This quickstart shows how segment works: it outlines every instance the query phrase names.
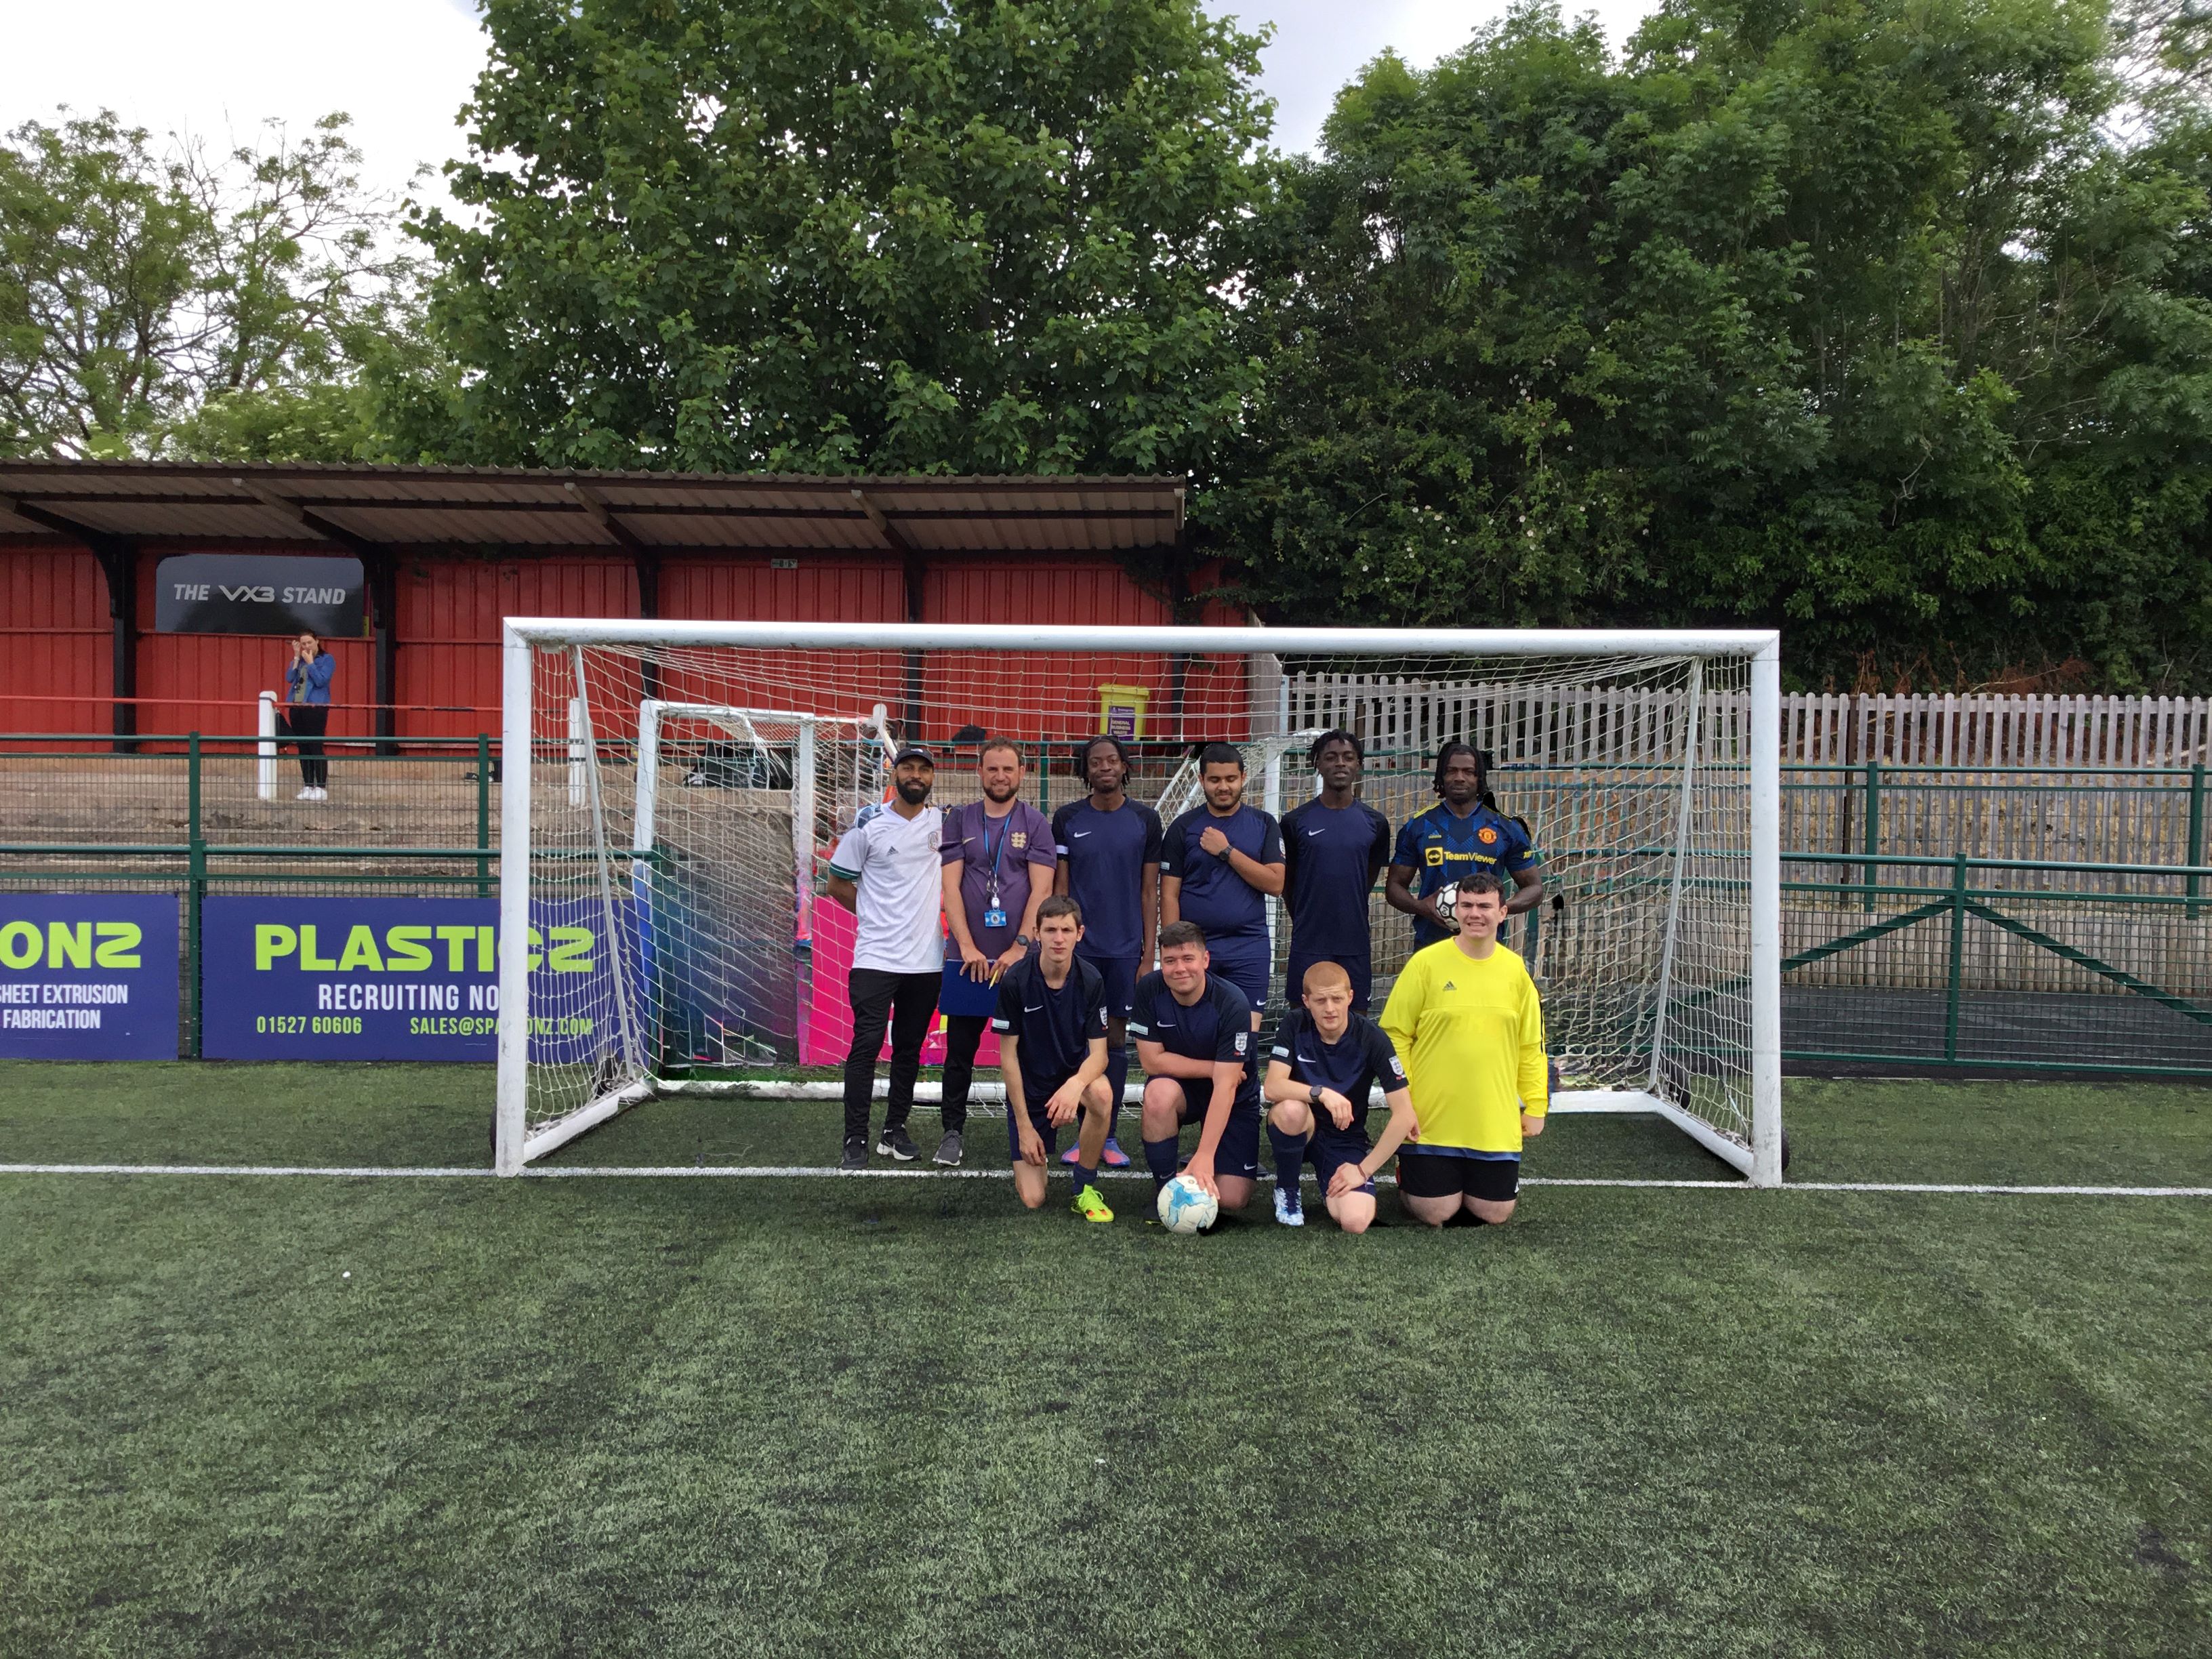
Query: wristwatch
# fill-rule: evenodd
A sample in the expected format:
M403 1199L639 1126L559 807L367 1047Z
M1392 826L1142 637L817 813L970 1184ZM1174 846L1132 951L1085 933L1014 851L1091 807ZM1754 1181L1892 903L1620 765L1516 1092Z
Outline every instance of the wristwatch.
M1012 943L1025 949L1033 945L1036 942L1031 937L1025 934L1018 934Z

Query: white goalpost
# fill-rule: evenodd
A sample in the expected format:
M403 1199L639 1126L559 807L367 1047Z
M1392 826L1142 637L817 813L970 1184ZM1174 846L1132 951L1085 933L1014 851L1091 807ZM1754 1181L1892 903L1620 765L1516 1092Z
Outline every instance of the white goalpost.
M1031 759L1025 798L1050 810L1085 793L1075 748L1103 729L1127 738L1135 763L1129 793L1168 815L1194 803L1197 746L1224 740L1245 753L1251 803L1278 813L1317 791L1306 747L1323 730L1350 729L1368 751L1362 796L1398 827L1431 805L1437 745L1462 739L1487 752L1496 810L1525 822L1536 845L1546 897L1502 937L1528 959L1544 998L1560 1110L1646 1111L1675 1126L1760 1187L1781 1183L1779 635L1757 631L1355 629L794 623L514 618L504 625L496 1169L507 1176L629 1107L665 1094L761 1092L761 1076L842 1058L850 918L815 897L829 851L860 811L884 798L891 755L906 741L938 750L939 803L973 799L975 746L985 734L1014 739ZM1370 900L1377 1009L1413 939L1377 885ZM1288 919L1270 903L1279 974Z

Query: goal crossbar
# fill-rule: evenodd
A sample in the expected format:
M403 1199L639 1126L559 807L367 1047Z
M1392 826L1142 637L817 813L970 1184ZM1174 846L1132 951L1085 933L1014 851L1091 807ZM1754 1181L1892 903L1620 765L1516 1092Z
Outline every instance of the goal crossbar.
M1606 1108L1594 1099L1582 1109L1646 1110L1663 1117L1761 1186L1780 1185L1780 692L1778 633L1741 629L1517 629L1093 627L1064 625L933 624L922 635L909 624L856 622L714 622L519 617L503 628L499 1066L495 1134L500 1173L518 1175L530 1159L658 1091L624 1079L553 1130L531 1133L528 1113L533 658L549 648L843 650L875 652L1132 653L1223 657L1643 659L1653 662L1740 659L1748 668L1747 787L1749 1145L1723 1134L1656 1087L1611 1089ZM714 714L729 706L669 701L653 713ZM1686 813L1689 768L1685 763L1682 801ZM1669 917L1667 944L1671 961L1674 924Z
M526 646L585 645L822 649L1095 652L1106 646L1126 652L1224 655L1415 655L1426 653L1505 657L1757 657L1771 651L1778 667L1779 633L1771 630L1347 629L1188 627L1087 627L1060 624L931 624L921 639L912 624L857 622L665 621L611 618L513 617L503 622L505 642Z

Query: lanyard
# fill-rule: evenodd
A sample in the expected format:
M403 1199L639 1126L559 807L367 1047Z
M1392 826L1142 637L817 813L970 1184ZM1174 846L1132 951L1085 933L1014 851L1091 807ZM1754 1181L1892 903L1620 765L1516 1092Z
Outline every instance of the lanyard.
M982 836L985 858L989 861L988 902L992 908L998 908L1000 890L1000 870L1016 811L1010 809L1002 823L996 854L993 853L990 834L990 817L987 810L983 814Z

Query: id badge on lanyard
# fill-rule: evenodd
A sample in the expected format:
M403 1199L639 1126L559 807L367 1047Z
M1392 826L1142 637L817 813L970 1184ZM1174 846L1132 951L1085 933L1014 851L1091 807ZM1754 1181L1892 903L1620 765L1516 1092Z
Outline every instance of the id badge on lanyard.
M1000 929L1007 927L1007 914L1003 906L999 884L999 864L1002 858L1012 822L1011 811L1001 831L997 854L992 859L986 909L981 921L986 929ZM990 855L988 820L983 828L987 855Z

